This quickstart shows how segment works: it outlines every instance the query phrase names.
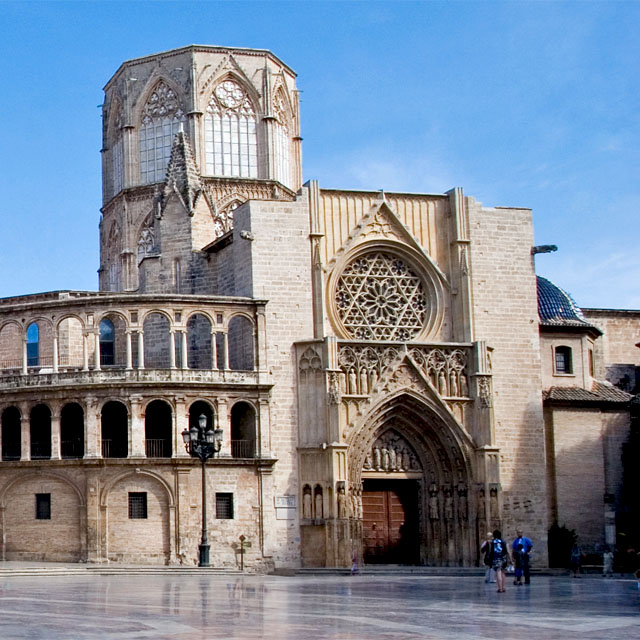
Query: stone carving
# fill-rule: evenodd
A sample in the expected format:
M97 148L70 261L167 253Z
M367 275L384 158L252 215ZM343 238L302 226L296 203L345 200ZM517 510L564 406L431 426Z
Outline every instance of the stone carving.
M312 505L311 488L309 485L305 485L303 491L303 518L308 519L312 519Z
M152 119L159 118L175 118L179 120L184 120L184 114L181 108L177 97L173 90L168 87L164 82L160 81L157 85L147 101L143 110L143 124L148 124Z
M398 359L403 352L403 348L371 345L340 344L338 354L338 363L345 376L345 394L373 394L380 379ZM426 347L418 346L408 349L408 353L418 367L430 380L435 389L443 396L468 398L468 384L467 373L468 351L460 348ZM399 378L392 383L395 387L405 383L410 384L415 381L404 367L406 379L400 380ZM401 374L396 374L396 378Z
M385 238L393 237L397 239L398 235L395 231L387 218L383 213L381 209L378 209L374 215L366 230L360 235L361 239L374 235L375 236L381 236Z
M339 375L337 372L333 371L328 373L328 396L329 400L332 405L336 405L340 403L341 397L340 390Z
M347 500L345 489L344 482L337 482L337 496L338 518L343 519L348 517L348 513Z
M438 492L438 488L433 479L429 487L428 510L429 519L434 521L439 519L439 507Z
M337 312L346 331L354 338L365 340L408 341L420 332L425 324L427 309L427 298L422 280L403 259L392 254L380 251L372 251L353 260L345 267L337 281L334 296Z
M301 379L305 379L309 375L318 373L321 371L322 363L320 356L312 347L308 347L301 356L299 362L299 370Z
M138 240L138 260L153 253L155 246L155 238L153 224L150 218L148 218L143 225Z
M389 473L421 470L417 457L408 443L398 433L393 430L389 430L376 439L371 448L366 454L363 465L363 470L368 471L383 471Z
M242 203L239 199L235 199L224 207L220 209L214 204L212 213L215 237L217 238L225 234L233 228L233 218L234 212Z
M485 408L491 407L491 382L489 377L485 376L477 376L477 394L480 401L481 406Z
M458 498L458 514L459 520L464 521L468 519L468 500L467 496L468 494L467 487L463 482L459 483L457 488Z
M493 520L498 520L499 516L498 494L498 490L495 486L490 489L490 515Z
M454 520L454 504L451 487L444 487L444 516L445 520Z
M323 497L322 488L318 485L315 489L315 515L314 513L316 519L324 519L323 501Z

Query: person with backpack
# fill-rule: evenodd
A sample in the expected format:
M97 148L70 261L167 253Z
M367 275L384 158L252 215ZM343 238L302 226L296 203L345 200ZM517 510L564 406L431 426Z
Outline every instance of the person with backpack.
M505 572L508 565L512 563L506 541L502 539L501 531L497 529L493 531L492 552L492 566L496 574L497 590L498 593L505 593Z

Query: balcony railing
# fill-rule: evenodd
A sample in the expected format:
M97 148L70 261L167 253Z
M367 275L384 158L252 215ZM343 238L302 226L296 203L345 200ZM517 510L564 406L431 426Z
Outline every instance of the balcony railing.
M164 439L146 439L145 447L146 449L146 456L149 458L158 458L171 457L171 441Z
M84 445L81 439L75 439L71 440L61 440L61 455L62 459L78 459L84 457Z
M231 453L232 457L237 458L255 458L255 448L256 440L231 440Z

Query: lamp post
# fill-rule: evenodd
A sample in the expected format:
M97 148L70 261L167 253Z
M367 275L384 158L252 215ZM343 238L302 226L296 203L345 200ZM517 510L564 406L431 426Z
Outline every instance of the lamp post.
M198 420L198 428L194 425L182 432L182 436L187 452L193 457L199 458L202 463L202 535L199 547L199 567L209 567L209 553L210 547L207 536L206 495L206 478L205 473L206 461L220 451L222 443L222 429L207 428L207 415L201 414Z

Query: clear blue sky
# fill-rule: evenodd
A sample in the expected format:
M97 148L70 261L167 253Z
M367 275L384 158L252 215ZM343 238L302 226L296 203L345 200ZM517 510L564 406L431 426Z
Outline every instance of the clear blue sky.
M557 243L559 252L537 257L537 271L569 291L582 307L640 308L640 259L637 212L640 190L640 137L639 120L640 2L323 2L0 2L0 112L3 129L0 151L0 297L58 289L93 289L97 288L99 210L101 203L100 155L102 87L125 59L192 44L269 48L299 73L305 179L318 179L321 186L440 193L457 185L487 206L520 206L533 208L537 244Z

